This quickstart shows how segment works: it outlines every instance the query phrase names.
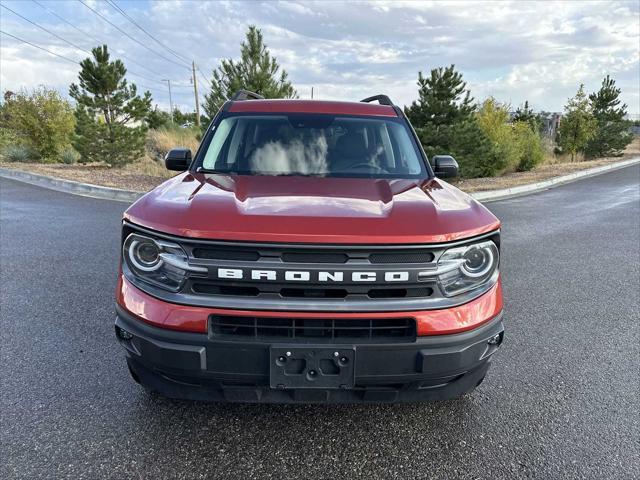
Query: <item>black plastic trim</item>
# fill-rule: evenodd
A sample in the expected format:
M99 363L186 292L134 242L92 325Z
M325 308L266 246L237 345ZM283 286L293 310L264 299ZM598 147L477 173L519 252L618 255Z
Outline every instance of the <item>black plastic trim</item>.
M419 337L413 343L385 344L350 344L355 352L354 388L340 389L301 389L313 393L305 394L297 389L274 389L269 387L270 349L274 346L287 346L281 343L233 342L220 341L209 335L174 331L155 327L136 319L121 307L116 305L116 336L126 352L129 366L139 381L148 389L170 397L188 399L278 403L337 402L400 401L436 400L457 397L475 388L482 380L488 369L491 358L502 342L504 329L501 314L475 329L457 334ZM313 344L298 344L289 342L292 347L313 347ZM344 344L335 344L336 351L349 347ZM331 348L331 344L323 344L317 348Z

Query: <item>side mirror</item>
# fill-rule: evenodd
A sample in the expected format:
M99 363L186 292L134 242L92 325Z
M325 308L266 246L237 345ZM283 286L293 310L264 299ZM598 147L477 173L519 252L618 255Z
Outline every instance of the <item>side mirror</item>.
M192 158L191 150L187 148L174 148L167 153L164 160L165 162L165 166L168 170L179 171L185 171L189 168Z
M435 175L440 178L452 178L458 176L459 167L457 162L452 156L448 155L436 155L432 157L431 162Z

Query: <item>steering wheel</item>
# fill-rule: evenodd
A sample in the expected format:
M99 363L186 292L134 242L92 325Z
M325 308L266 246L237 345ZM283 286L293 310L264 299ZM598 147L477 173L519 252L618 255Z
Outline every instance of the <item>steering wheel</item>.
M378 173L388 173L388 171L381 167L377 165L366 162L360 162L355 164L348 166L346 170L367 168L372 169L373 169Z

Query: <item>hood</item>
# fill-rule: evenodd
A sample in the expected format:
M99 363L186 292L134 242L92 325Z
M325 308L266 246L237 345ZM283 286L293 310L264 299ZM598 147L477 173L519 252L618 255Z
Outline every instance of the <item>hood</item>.
M360 179L289 176L254 176L207 174L186 172L167 181L135 202L125 213L125 219L151 229L179 236L223 240L307 243L382 244L404 244L445 242L478 235L499 228L500 222L481 204L454 187L439 179L415 180Z

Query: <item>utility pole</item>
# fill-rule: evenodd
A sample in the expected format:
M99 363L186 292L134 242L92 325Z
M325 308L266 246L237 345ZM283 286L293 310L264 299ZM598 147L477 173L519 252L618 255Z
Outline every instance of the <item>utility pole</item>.
M195 61L192 61L192 71L194 91L195 100L196 114L196 118L195 120L196 126L200 127L200 112L198 92L197 85L196 71L195 66Z
M162 79L163 82L167 82L168 86L169 95L170 109L170 115L171 121L173 124L174 119L173 114L173 108L171 92L170 79Z

